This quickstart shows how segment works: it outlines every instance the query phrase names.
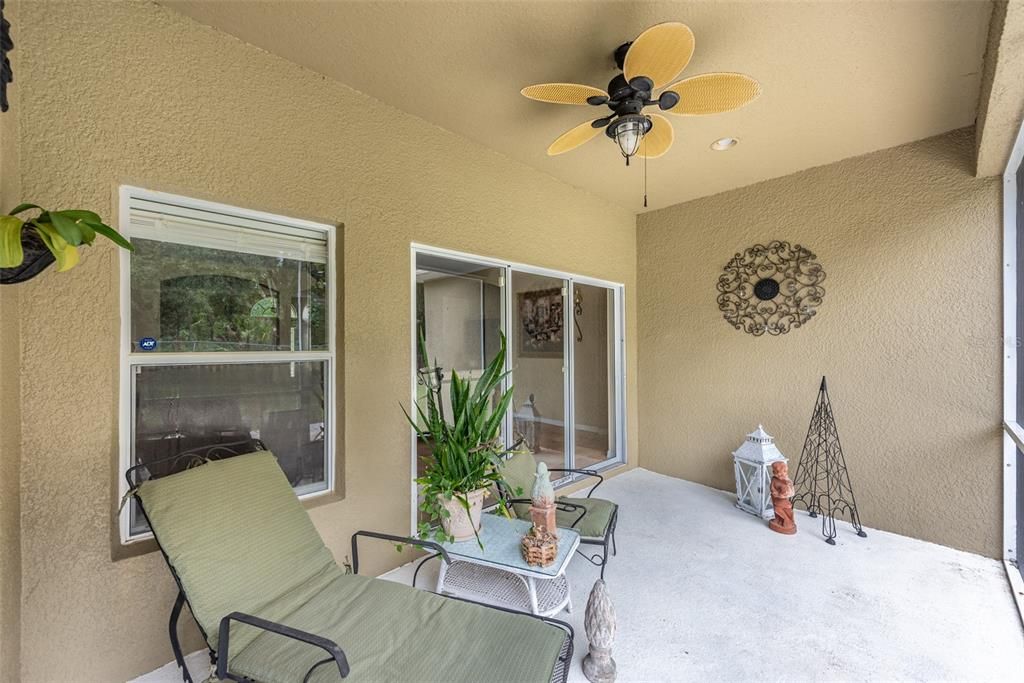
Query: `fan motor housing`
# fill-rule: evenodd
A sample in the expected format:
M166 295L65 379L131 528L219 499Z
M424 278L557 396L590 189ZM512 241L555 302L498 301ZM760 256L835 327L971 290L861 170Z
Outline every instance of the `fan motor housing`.
M650 88L638 89L628 82L623 74L618 74L608 84L609 99L607 105L616 115L639 114L645 106L652 103L650 99L651 95ZM637 77L633 82L646 80Z

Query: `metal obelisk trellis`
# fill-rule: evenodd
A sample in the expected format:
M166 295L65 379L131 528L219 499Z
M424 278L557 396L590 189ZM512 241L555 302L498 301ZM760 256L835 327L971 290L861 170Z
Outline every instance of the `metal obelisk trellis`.
M862 527L840 442L827 390L826 378L822 377L819 392L803 449L796 472L794 504L801 502L812 518L822 515L822 532L827 543L835 545L836 530L835 513L846 513L858 536L867 537Z

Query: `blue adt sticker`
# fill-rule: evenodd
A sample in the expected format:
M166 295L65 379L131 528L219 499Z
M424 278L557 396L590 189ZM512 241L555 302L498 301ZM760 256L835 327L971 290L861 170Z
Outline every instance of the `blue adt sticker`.
M144 337L139 340L139 346L141 350L146 351L151 351L155 349L157 345L157 339L150 337Z

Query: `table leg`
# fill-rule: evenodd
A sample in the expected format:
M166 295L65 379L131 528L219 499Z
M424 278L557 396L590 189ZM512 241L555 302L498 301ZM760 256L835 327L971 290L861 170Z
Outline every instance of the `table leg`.
M446 576L447 563L442 560L440 563L439 571L435 591L439 594L443 594L445 574Z
M567 613L572 614L571 584L567 575L564 576L566 582L567 596L567 600L566 609Z
M532 577L527 577L526 579L531 605L532 614L537 615L539 614L539 610L535 579Z

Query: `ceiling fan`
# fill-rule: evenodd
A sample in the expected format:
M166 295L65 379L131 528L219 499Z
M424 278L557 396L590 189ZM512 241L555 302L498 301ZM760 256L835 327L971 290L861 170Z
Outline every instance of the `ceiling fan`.
M643 112L645 107L656 105L664 113L686 116L713 114L738 109L757 98L762 91L758 82L749 76L737 73L708 73L684 79L668 85L688 64L694 51L695 41L691 29L681 22L665 22L646 29L633 41L619 46L614 53L615 63L622 71L609 82L606 92L591 86L568 83L551 83L532 85L522 89L523 96L542 102L609 107L611 114L578 125L560 136L549 146L547 153L552 156L571 151L595 137L603 130L608 137L615 140L628 166L630 157L654 158L665 154L674 142L672 122L660 114ZM654 100L653 92L662 88L660 95Z

